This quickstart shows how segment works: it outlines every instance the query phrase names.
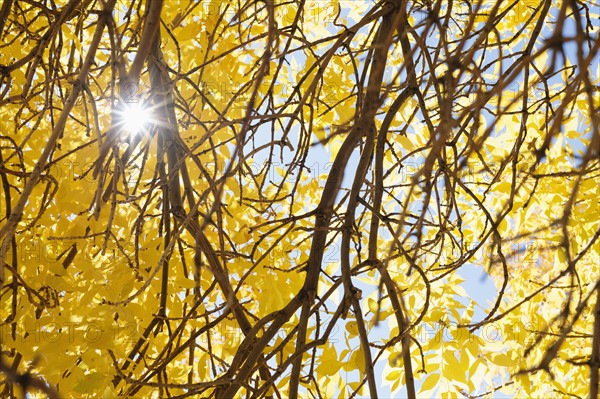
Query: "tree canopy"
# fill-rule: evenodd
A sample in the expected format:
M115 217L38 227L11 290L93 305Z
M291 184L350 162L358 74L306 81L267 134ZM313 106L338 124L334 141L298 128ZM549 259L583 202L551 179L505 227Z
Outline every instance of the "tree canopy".
M575 0L479 1L320 1L4 0L0 9L0 241L0 390L2 396L95 397L337 398L348 397L482 397L597 398L600 361L600 126L598 4ZM494 282L491 302L476 299L480 279Z

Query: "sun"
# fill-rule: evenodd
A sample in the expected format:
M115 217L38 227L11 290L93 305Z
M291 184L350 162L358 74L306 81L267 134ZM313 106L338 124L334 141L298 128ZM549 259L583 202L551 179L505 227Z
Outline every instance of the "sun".
M119 124L126 133L133 134L137 134L142 132L152 124L152 111L142 102L137 102L133 103L125 103L116 114L117 118Z

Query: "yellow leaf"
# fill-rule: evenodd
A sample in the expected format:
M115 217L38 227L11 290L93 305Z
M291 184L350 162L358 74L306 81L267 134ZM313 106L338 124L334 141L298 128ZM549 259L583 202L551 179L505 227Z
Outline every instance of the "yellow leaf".
M501 182L496 186L495 191L508 194L511 192L511 188L512 186L510 182Z
M343 363L339 361L337 353L335 347L332 345L327 345L324 349L321 357L321 361L317 367L316 370L318 374L323 375L331 376L337 374Z
M398 370L393 370L384 378L389 381L394 381L398 380L401 376L401 372Z
M397 135L395 140L399 142L406 153L413 151L416 147L412 140L405 136L399 135Z
M431 374L426 378L421 387L421 388L420 392L423 393L431 390L435 388L438 383L440 379L440 374Z
M348 322L345 327L347 331L350 335L351 337L354 336L358 335L358 326L356 322L352 321L350 322Z
M502 354L498 354L492 358L492 362L498 365L506 367L514 366L515 362L506 354L500 353Z
M371 298L368 298L368 306L371 312L375 314L378 312L379 308L377 301Z

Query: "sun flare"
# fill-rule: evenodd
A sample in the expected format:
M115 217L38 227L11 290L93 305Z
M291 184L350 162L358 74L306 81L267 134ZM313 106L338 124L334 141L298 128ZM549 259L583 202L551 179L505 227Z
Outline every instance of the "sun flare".
M124 130L128 133L133 134L137 134L148 128L152 121L152 111L141 102L135 103L127 103L117 114L119 122Z

